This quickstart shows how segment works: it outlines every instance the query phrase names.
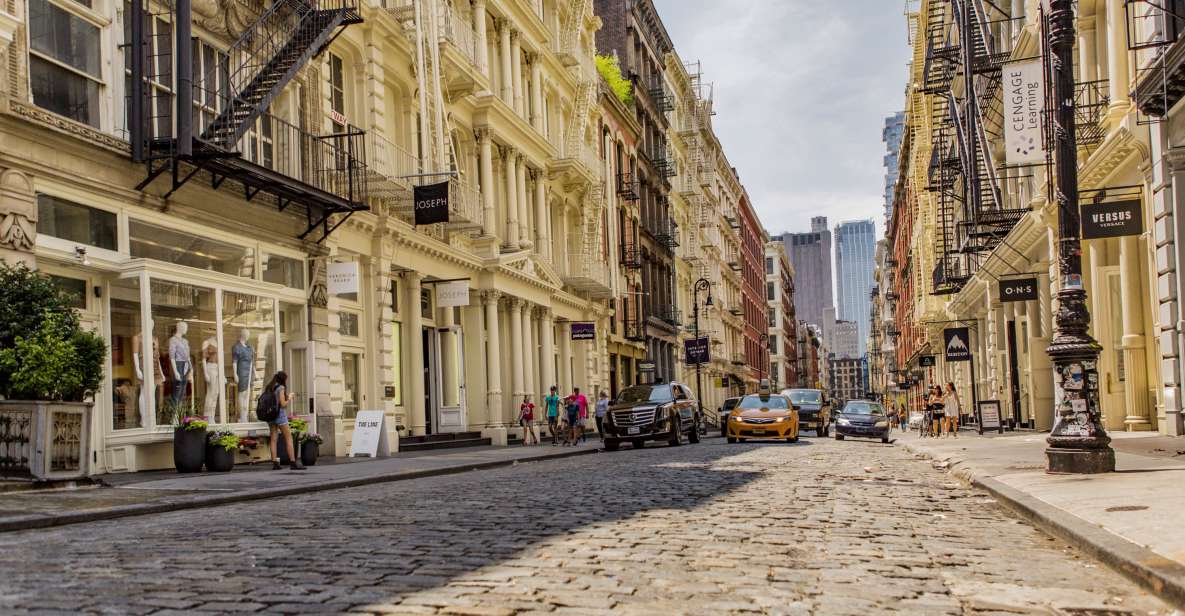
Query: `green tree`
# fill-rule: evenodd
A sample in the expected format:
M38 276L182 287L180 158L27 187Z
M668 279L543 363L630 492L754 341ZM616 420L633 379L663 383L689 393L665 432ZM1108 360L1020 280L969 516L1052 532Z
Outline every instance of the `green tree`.
M633 106L633 94L632 83L623 77L618 58L610 55L597 55L595 59L597 70L606 81L614 94L622 103L628 106Z

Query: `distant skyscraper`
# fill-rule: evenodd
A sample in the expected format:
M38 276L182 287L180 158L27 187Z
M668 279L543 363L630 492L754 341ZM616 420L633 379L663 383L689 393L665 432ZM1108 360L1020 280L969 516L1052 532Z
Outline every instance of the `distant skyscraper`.
M796 311L800 319L823 328L827 327L824 317L824 310L829 307L833 307L833 280L832 275L831 236L826 217L816 217L811 219L811 231L804 233L784 233L781 238L790 261L796 271L794 299Z
M904 131L904 124L905 116L904 112L899 112L886 118L882 135L887 151L884 157L885 177L884 211L886 223L891 218L893 203L893 194L899 171L899 152Z
M858 327L858 355L864 355L870 326L871 292L875 262L876 228L874 222L870 220L843 222L836 227L837 302L839 319L856 323Z

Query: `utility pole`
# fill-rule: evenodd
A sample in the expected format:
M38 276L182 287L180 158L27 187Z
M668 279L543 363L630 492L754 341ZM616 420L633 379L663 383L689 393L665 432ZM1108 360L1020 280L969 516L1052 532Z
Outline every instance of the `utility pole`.
M1051 82L1053 152L1055 180L1053 197L1058 205L1058 268L1060 277L1053 339L1047 351L1054 365L1056 417L1046 451L1047 473L1068 474L1112 472L1115 466L1115 455L1109 444L1111 440L1102 425L1098 399L1098 358L1101 347L1087 332L1090 319L1082 277L1082 273L1075 124L1073 60L1075 37L1073 0L1048 0L1048 39L1046 52Z

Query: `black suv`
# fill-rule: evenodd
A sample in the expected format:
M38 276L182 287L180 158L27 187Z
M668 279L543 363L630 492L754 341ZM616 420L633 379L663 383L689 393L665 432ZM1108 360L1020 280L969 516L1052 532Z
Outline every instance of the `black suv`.
M622 441L631 441L634 448L642 448L646 441L656 440L665 441L673 447L683 444L684 438L695 444L701 439L698 428L701 420L697 410L697 404L688 387L679 383L668 383L632 386L622 390L607 412L603 424L606 450L616 451Z

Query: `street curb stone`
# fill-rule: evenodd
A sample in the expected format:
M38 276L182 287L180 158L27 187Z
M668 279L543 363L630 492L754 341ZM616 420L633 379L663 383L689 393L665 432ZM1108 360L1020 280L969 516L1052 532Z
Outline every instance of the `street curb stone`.
M247 491L233 494L202 496L166 502L118 506L105 509L73 513L23 516L0 520L0 533L38 529L193 509L204 508L318 492L462 473L470 471L495 469L520 463L545 461L598 453L601 449L591 448L523 458L474 463L467 463L441 468L391 473L354 478L334 480L308 485Z
M993 478L979 476L967 461L952 457L941 460L949 464L947 471L965 483L984 490L1017 515L1053 536L1081 550L1177 608L1185 610L1185 566L1079 518ZM937 459L932 453L909 443L903 443L906 450L927 459Z

